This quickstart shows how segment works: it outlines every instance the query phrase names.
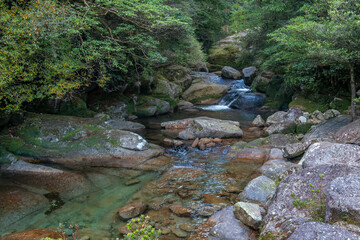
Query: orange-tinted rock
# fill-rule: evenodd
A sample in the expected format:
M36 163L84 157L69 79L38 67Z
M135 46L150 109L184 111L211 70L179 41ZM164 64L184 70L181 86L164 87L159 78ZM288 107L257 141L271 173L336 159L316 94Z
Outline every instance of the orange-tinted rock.
M194 148L198 146L199 142L199 138L196 138L193 142L191 146Z
M232 151L228 153L228 157L235 158L234 160L238 162L248 162L261 164L267 160L268 156L267 151L264 149L254 148L250 148L248 149L244 149L240 151Z
M202 198L203 197L205 203L214 204L224 203L226 204L229 202L227 201L226 200L222 198L217 195L213 194L202 194Z
M122 226L118 229L118 230L120 234L126 235L127 234L132 232L128 229L128 228L126 224Z
M43 229L36 229L28 230L11 234L5 236L0 239L3 240L39 240L39 239L47 237L55 239L62 238L61 234L57 232L56 233L56 229L45 228Z
M118 211L119 216L124 220L127 220L136 217L141 214L145 211L147 207L144 203L140 202L133 202L135 203L131 203L125 206L119 210Z
M237 186L226 186L225 188L227 192L232 193L238 193L242 190Z
M184 207L180 205L171 205L170 208L171 211L177 215L181 217L190 217L193 213L193 211L191 209Z
M148 171L158 171L165 170L171 162L172 160L170 157L166 156L160 156L149 160L145 162L140 165L136 166L135 169L143 170Z

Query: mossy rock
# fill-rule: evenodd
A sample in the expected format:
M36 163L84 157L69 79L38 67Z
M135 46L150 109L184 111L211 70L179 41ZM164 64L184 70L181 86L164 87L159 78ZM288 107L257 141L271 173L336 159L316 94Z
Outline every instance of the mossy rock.
M325 112L328 108L326 104L321 104L322 101L313 101L302 96L297 94L297 95L294 96L292 101L289 103L289 107L290 107L298 108L306 112L312 113L313 112L316 110L318 110L322 112Z
M78 97L76 97L71 100L71 101L66 102L62 102L60 105L59 114L64 115L74 116L83 117L92 117L96 114L95 113L87 108L87 106L86 102L82 99Z
M236 57L239 52L240 51L238 47L234 45L227 45L225 46L221 46L213 47L210 51L208 61L210 65L210 71L215 70L217 71L221 70L224 66L230 66L234 68L240 68L237 63L236 61Z
M312 124L308 123L304 123L306 124L301 124L297 125L296 129L296 133L299 134L306 134L311 128Z
M348 110L351 104L351 103L350 99L346 98L334 98L329 105L331 109L335 109L341 112Z

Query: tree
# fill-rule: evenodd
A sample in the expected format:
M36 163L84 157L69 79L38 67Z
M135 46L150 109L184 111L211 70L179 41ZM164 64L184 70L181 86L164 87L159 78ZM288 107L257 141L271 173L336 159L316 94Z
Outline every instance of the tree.
M360 59L360 3L355 0L350 0L346 1L340 0L318 0L312 5L306 5L301 9L306 15L292 19L292 23L280 28L271 35L272 39L279 43L279 49L282 49L277 54L277 58L288 64L292 64L296 61L310 61L315 64L320 65L325 65L338 64L348 69L349 82L351 87L351 114L354 120L355 114L355 103L356 91L354 67Z

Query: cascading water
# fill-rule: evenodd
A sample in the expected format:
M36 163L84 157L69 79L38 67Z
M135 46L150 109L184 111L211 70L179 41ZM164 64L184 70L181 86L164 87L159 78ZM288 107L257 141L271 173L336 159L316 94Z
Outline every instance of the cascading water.
M221 100L217 105L213 105L201 107L202 110L216 111L227 110L232 108L239 109L252 109L260 107L264 104L265 96L259 93L252 93L250 87L246 85L243 79L239 80L234 80L224 79L214 74L206 74L206 79L210 82L229 86L231 88ZM202 73L203 75L207 73Z

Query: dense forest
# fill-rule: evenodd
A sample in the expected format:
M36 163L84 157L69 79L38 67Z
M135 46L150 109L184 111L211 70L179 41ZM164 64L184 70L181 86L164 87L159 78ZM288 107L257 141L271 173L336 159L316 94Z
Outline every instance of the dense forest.
M20 0L14 1L0 0L0 110L3 115L19 111L43 99L59 99L68 100L82 92L101 87L106 92L141 92L141 86L148 86L161 68L171 65L184 65L198 70L203 68L216 42L231 34L246 32L246 36L237 43L240 50L235 51L234 65L240 69L253 65L263 70L270 70L285 80L288 91L301 91L303 95L319 102L329 102L335 97L347 97L348 101L356 98L356 77L359 73L358 62L360 55L360 5L358 1L331 0L269 1L247 0L218 1L212 0L148 0L86 0L82 1L66 0Z

